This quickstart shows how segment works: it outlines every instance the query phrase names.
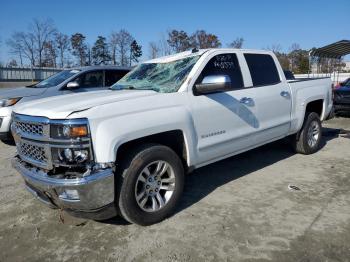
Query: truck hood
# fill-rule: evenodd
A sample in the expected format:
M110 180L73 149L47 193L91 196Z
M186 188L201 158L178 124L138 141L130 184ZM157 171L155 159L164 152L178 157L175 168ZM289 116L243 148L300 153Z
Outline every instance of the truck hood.
M39 95L43 93L48 89L46 88L33 88L23 87L20 87L16 88L6 88L0 89L0 99L5 98L13 98L24 97L35 96Z
M31 101L15 106L14 111L16 113L27 115L47 117L51 119L65 119L72 113L86 110L98 106L110 103L127 100L134 99L141 97L148 96L157 95L157 92L149 90L100 90L102 91L97 91L64 95L60 96L57 96Z

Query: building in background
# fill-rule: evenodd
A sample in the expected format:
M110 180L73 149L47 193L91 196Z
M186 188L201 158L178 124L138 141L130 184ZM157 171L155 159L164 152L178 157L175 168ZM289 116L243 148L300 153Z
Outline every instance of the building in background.
M345 61L343 62L344 64L343 68L342 66L342 71L345 72L350 72L350 61Z

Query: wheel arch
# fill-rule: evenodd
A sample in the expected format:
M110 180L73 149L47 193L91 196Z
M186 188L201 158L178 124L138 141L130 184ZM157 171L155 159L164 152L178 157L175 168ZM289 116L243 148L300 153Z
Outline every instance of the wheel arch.
M126 140L116 146L115 150L116 162L118 162L126 153L132 149L141 145L142 144L158 144L166 146L172 149L180 158L186 171L190 169L191 158L189 149L188 140L183 130L179 129L173 129L175 130L170 130L135 138Z

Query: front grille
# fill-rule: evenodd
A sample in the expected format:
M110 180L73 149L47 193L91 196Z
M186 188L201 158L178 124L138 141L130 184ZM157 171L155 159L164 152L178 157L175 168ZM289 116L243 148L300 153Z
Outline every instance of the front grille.
M52 170L54 166L69 165L64 162L62 162L59 155L55 153L58 149L71 148L84 148L91 150L90 138L86 138L74 140L70 139L58 139L50 137L50 129L57 126L72 125L78 124L87 125L87 121L84 119L68 120L49 120L48 118L16 114L14 113L12 118L13 120L11 127L12 134L15 141L19 158L25 162L37 167L47 170Z
M28 161L31 162L36 161L34 162L39 162L43 165L47 165L46 164L48 160L45 152L45 148L44 147L26 143L24 142L19 142L17 146L19 155L24 158Z
M22 133L25 134L39 136L43 136L44 134L44 126L41 124L36 124L21 122L17 122L16 120L15 124L15 128Z

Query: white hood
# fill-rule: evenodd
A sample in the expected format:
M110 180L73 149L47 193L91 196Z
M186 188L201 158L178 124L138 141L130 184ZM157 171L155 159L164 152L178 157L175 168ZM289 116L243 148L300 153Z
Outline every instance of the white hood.
M31 101L15 106L14 111L16 113L34 116L41 116L53 119L64 119L74 112L86 110L97 106L120 101L138 98L139 97L149 96L158 94L157 92L149 90L102 90L102 91L78 93L52 97Z

